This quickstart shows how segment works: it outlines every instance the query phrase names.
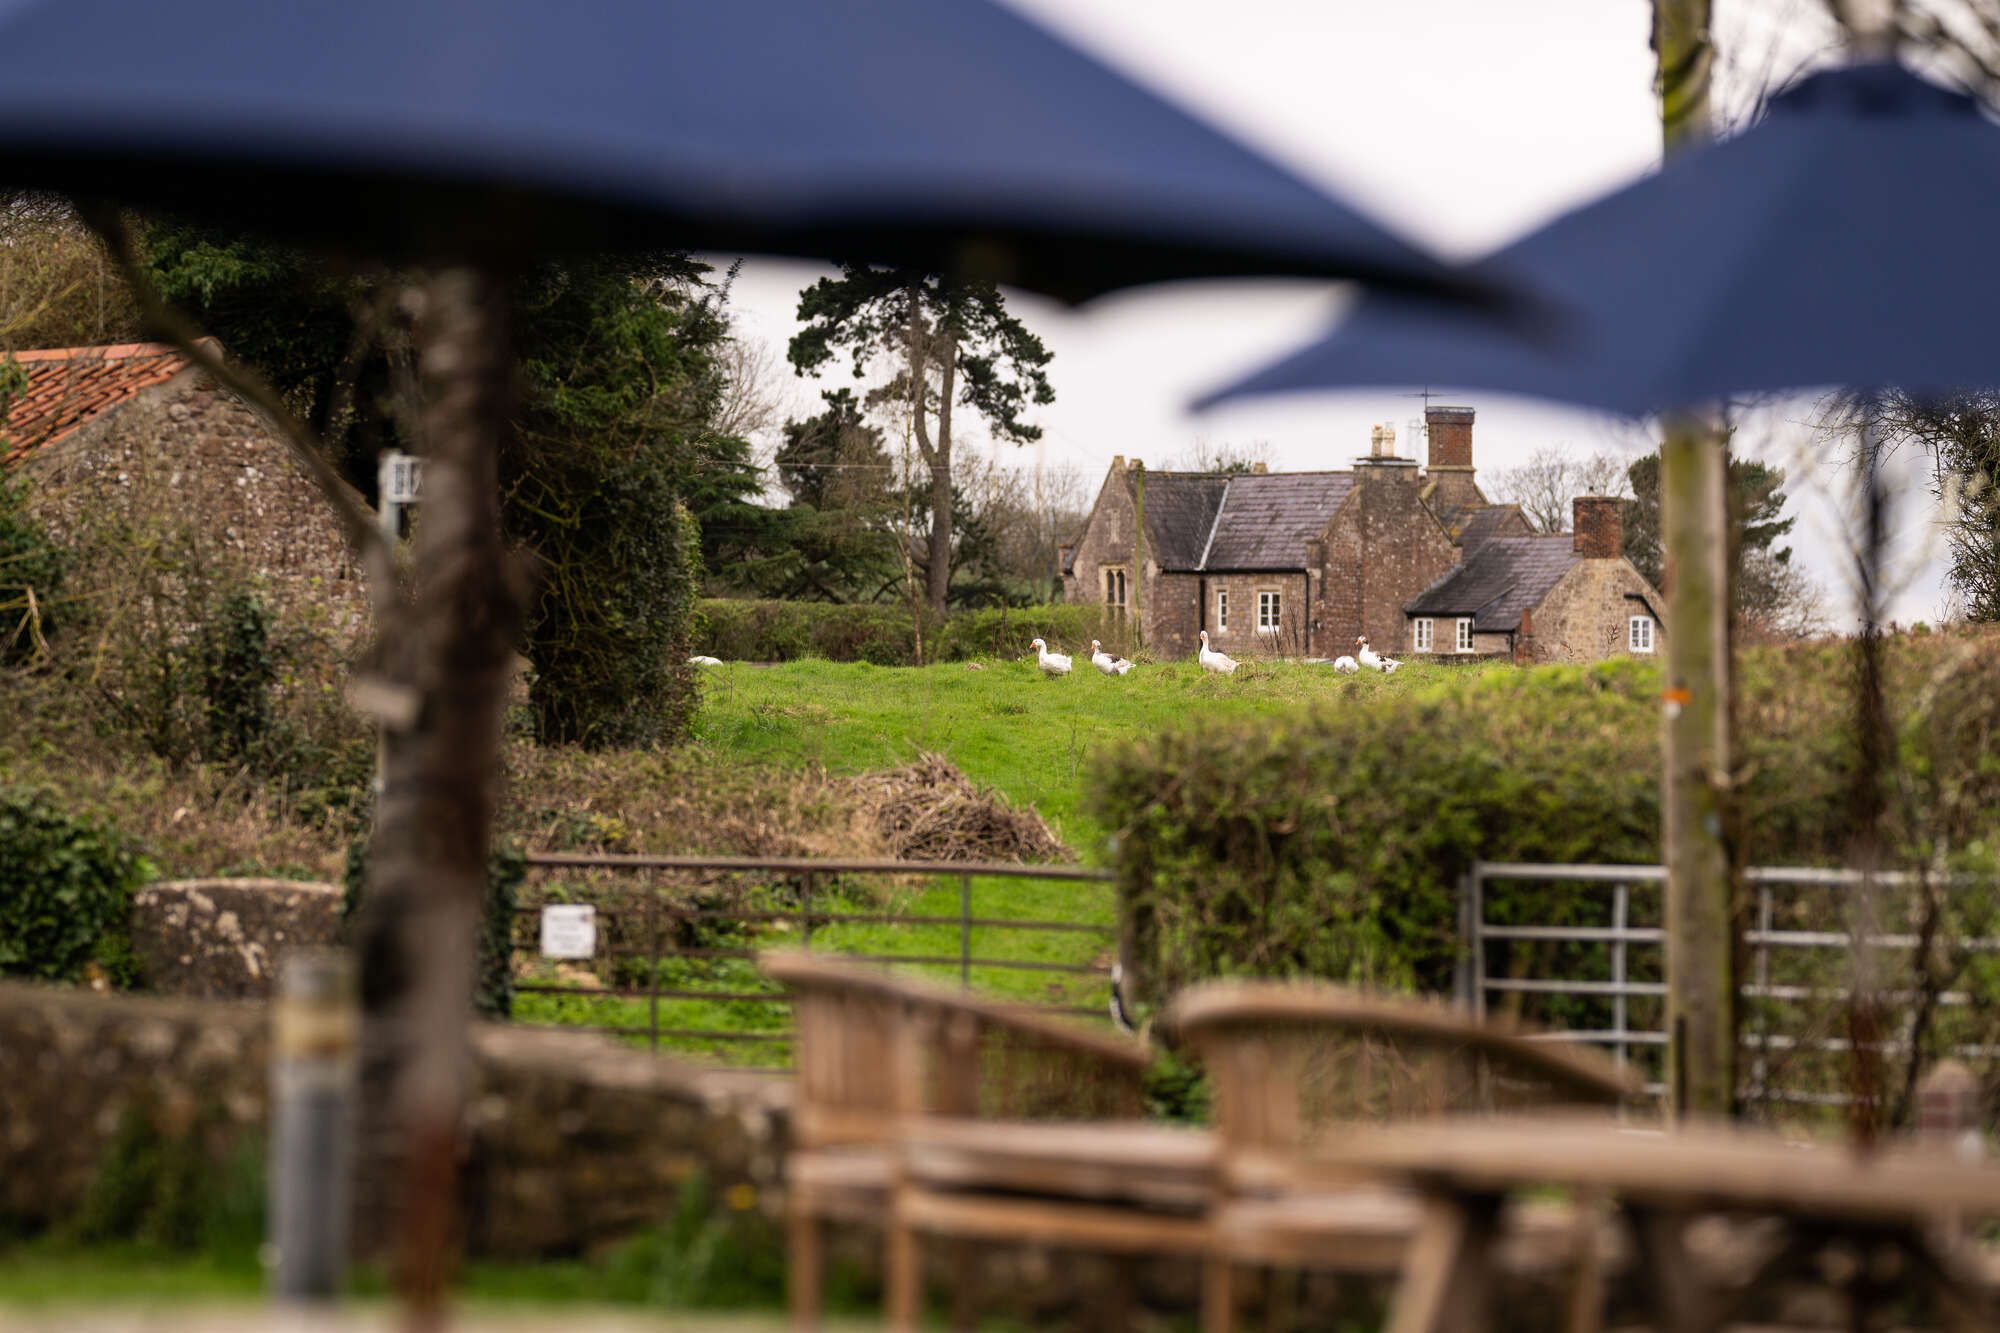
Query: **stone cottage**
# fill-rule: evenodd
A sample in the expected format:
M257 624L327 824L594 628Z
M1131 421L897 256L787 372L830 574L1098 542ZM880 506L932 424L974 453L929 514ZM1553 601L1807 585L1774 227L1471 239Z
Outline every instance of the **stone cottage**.
M1593 657L1624 650L1608 638L1613 622L1629 630L1625 593L1644 594L1656 625L1658 597L1622 559L1615 575L1569 537L1537 537L1516 505L1494 505L1479 489L1473 455L1473 407L1432 405L1425 410L1425 462L1397 455L1393 427L1376 426L1368 454L1339 471L1227 473L1149 472L1139 461L1116 458L1078 538L1060 550L1066 598L1102 604L1130 620L1145 646L1166 657L1192 653L1203 628L1218 648L1238 657L1272 655L1328 658L1350 653L1361 635L1383 653L1455 651L1461 614L1428 609L1482 591L1487 601L1463 614L1474 622L1469 653L1509 653L1519 660L1554 660L1598 643Z
M1593 661L1624 654L1652 655L1663 646L1661 596L1623 555L1622 500L1612 497L1576 498L1572 534L1496 536L1468 548L1461 563L1405 606L1409 627L1401 646L1412 654L1507 656L1520 663Z
M1465 543L1531 531L1516 506L1493 506L1477 487L1472 455L1473 408L1432 406L1426 411L1427 463L1395 454L1393 427L1376 427L1369 454L1339 471L1223 474L1147 471L1140 462L1116 459L1080 535L1061 554L1067 599L1106 603L1133 620L1145 645L1164 656L1192 653L1203 628L1218 648L1237 656L1272 655L1330 657L1352 652L1356 637L1364 634L1380 646L1401 643L1407 632L1403 604L1457 566Z
M352 624L363 615L364 590L343 538L320 496L300 474L279 437L260 416L207 378L174 349L158 343L131 344L15 352L11 358L25 374L28 387L11 401L0 435L0 466L27 476L34 507L59 535L114 514L130 529L143 516L198 528L204 539L284 600L313 604Z

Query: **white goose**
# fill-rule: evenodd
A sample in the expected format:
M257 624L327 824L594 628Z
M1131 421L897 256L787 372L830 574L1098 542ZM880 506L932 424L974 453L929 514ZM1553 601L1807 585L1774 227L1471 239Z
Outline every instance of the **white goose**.
M1343 655L1335 659L1332 664L1333 671L1343 674L1354 674L1358 672L1359 665L1356 659L1352 656Z
M1128 660L1115 657L1103 651L1099 641L1091 640L1091 662L1101 672L1109 676L1122 676L1130 671L1134 664Z
M690 665L701 666L719 666L723 665L722 661L716 657L705 655L694 655L687 660Z
M1366 636L1357 637L1358 652L1357 654L1359 665L1391 674L1403 664L1398 660L1382 657L1369 648Z
M1038 651L1038 666L1046 675L1057 676L1068 674L1072 665L1072 658L1067 655L1050 653L1044 639L1036 638L1029 645Z
M1237 668L1239 664L1228 656L1210 649L1207 630L1201 630L1199 636L1198 661L1203 669L1210 672L1224 674L1232 674Z

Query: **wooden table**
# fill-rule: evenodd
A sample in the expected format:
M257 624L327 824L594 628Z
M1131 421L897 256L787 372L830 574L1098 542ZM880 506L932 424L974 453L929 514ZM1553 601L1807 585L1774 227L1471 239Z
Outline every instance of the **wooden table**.
M1969 1220L2000 1215L2000 1166L1901 1146L1862 1159L1843 1146L1793 1144L1769 1133L1720 1126L1648 1133L1603 1120L1545 1115L1510 1119L1443 1120L1342 1134L1301 1167L1301 1177L1343 1183L1359 1173L1409 1184L1426 1195L1425 1216L1403 1271L1391 1333L1460 1333L1485 1327L1490 1301L1500 1205L1508 1195L1525 1189L1558 1187L1609 1199L1625 1212L1657 1303L1659 1327L1678 1333L1722 1328L1732 1316L1732 1299L1840 1241L1899 1251L1954 1331L1995 1328L1983 1285L1965 1272L1949 1234ZM1685 1232L1690 1220L1719 1214L1780 1219L1787 1240L1750 1282L1733 1293L1717 1292L1689 1260ZM1846 1289L1857 1316L1889 1293L1867 1282L1865 1272Z

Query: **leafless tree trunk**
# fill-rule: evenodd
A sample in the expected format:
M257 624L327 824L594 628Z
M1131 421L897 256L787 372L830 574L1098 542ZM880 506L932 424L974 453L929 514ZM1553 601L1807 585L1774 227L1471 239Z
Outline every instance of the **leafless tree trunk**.
M1662 538L1668 587L1663 808L1671 1090L1678 1113L1729 1114L1735 1106L1736 1021L1734 864L1728 839L1731 693L1727 556L1726 445L1715 424L1693 413L1669 418L1661 451ZM1665 149L1669 155L1711 137L1709 103L1712 57L1710 0L1656 0L1654 33Z
M505 284L494 274L462 269L439 273L416 295L417 346L422 395L420 434L426 445L425 505L416 535L414 577L405 579L365 503L340 476L316 435L260 376L230 361L160 297L139 262L124 220L108 205L79 204L79 212L105 243L135 295L146 325L267 418L330 509L368 575L379 644L373 672L356 689L358 700L383 721L382 780L369 883L355 935L363 971L365 1084L382 1094L374 1113L401 1151L399 1275L416 1328L439 1325L457 1224L459 1138L468 1069L467 1036L499 774L498 751L508 671L525 601L525 579L503 545L497 459L511 420L513 359Z
M405 1147L398 1277L421 1323L441 1310L456 1237L457 1163L468 1066L467 1036L497 794L499 742L511 653L519 635L523 597L501 534L497 459L511 419L513 361L506 287L493 275L459 268L437 274L419 293L416 334L427 455L424 508L415 538L416 584L402 624L384 629L380 678L405 704L403 723L384 727L383 774L367 887L355 933L363 965L366 1044L370 1061L387 1074L388 1107Z

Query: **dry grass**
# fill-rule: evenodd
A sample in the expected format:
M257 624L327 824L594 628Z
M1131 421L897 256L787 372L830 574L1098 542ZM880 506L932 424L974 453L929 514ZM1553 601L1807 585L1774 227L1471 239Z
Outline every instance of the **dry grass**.
M890 853L898 858L946 861L1042 861L1071 859L1071 853L1034 809L1016 807L1001 796L972 782L945 757L927 752L914 764L846 779L839 787L856 801L885 842Z

